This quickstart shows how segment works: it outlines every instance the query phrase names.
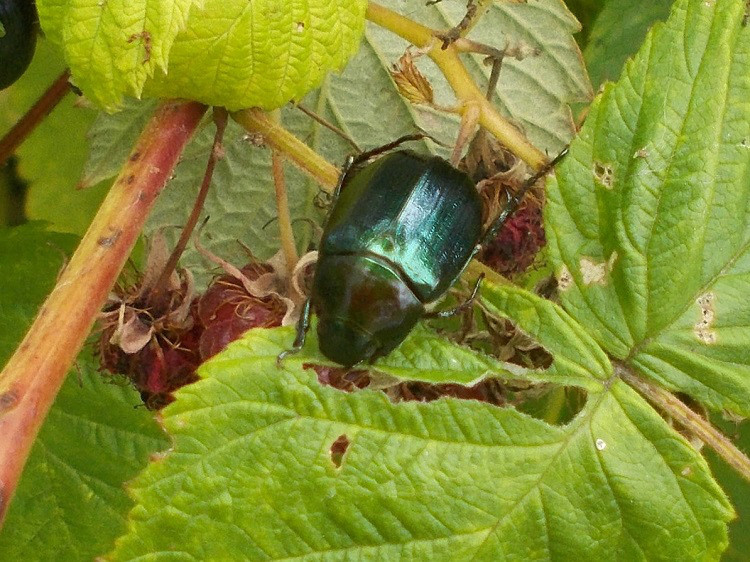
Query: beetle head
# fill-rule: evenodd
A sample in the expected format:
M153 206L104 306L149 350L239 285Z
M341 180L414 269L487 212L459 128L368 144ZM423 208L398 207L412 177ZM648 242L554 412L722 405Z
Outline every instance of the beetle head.
M401 343L424 313L424 307L402 278L400 273L386 262L376 256L368 255L323 255L318 262L313 286L312 299L318 319L319 348L325 356L345 366L349 366L385 355Z
M320 350L325 356L334 361L348 367L369 359L375 356L379 345L376 339L369 333L352 322L345 319L334 317L321 317L318 323L318 333Z

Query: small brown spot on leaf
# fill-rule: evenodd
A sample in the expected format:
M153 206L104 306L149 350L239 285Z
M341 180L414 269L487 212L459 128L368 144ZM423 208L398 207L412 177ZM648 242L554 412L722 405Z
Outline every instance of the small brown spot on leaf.
M558 286L561 291L566 291L571 287L573 283L573 279L571 274L567 267L563 267L559 273L557 277Z
M715 297L714 293L709 292L702 295L695 300L700 310L700 318L694 327L694 332L697 338L702 342L709 345L716 343L717 337L716 332L712 328L715 318L715 312L714 303Z
M579 262L582 276L583 283L588 286L593 284L606 285L607 283L608 274L612 271L613 266L617 258L617 253L613 252L609 259L605 262L599 262L587 257L582 257Z
M131 162L135 162L139 160L141 156L141 155L140 151L136 151L132 153L129 159Z
M343 461L343 457L347 450L350 444L348 437L344 434L342 434L331 444L330 450L331 460L336 468L340 468Z
M595 177L597 181L603 185L606 189L612 189L614 181L614 173L611 165L598 162L595 162L593 171Z
M302 33L305 29L305 23L302 21L297 21L295 27L296 34L297 33Z
M134 174L130 174L127 178L126 182L127 182L128 185L132 184L135 180L135 176Z
M151 57L151 53L152 47L151 43L152 39L151 35L148 31L144 31L131 35L127 40L128 43L132 43L137 39L141 39L143 44L144 53L144 57L142 63L144 64L148 63Z
M648 152L645 148L641 148L634 153L633 158L645 158L648 156Z

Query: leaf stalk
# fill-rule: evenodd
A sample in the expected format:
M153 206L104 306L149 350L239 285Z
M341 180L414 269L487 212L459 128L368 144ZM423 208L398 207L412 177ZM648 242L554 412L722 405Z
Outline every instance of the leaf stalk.
M68 80L70 75L68 70L64 70L26 113L8 132L0 141L0 166L4 165L7 160L46 117L54 109L70 90L70 86Z
M257 107L232 113L232 117L249 132L260 133L271 147L281 152L303 171L311 177L328 192L332 192L337 183L340 171L308 146L283 127L280 123L276 122L265 112Z
M631 369L624 365L617 364L617 371L621 378L633 387L649 401L700 440L715 451L723 460L733 468L746 480L750 483L750 459L724 435L706 419L690 408L670 392L636 375Z

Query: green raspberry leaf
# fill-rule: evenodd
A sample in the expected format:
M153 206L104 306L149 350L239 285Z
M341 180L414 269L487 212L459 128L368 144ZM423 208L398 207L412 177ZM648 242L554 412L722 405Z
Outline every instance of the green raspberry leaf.
M274 356L282 350L268 331L255 330L201 368L205 379L180 391L178 400L164 411L164 424L174 437L174 448L137 478L132 489L138 505L131 513L129 532L117 542L113 560L175 556L197 560L366 559L371 560L572 559L584 553L586 559L716 559L726 544L726 522L733 513L700 455L627 386L616 380L606 393L590 395L588 405L568 426L555 427L517 412L471 401L443 399L427 404L411 402L392 405L382 392L366 391L348 394L318 384L315 374L288 363L277 369ZM345 448L343 456L331 453L333 443Z
M103 2L92 0L44 1L40 0L37 4L41 25L52 37L61 41L76 84L89 96L105 107L113 108L120 104L123 94L140 95L146 81L157 68L166 69L170 50L179 31L184 28L192 6L200 3L193 0L174 0L170 2L155 0L110 0Z
M138 396L132 389L115 385L103 378L90 354L83 353L61 390L36 440L0 533L0 560L89 560L109 549L124 527L125 515L132 505L122 485L144 467L150 454L166 445L163 434L145 409L133 407L141 403ZM0 324L0 365L4 365L28 328L40 304L51 289L60 270L77 241L73 235L47 232L39 222L10 229L0 229Z
M562 384L578 385L589 390L601 390L601 382L612 376L612 365L602 350L581 325L574 320L558 305L530 292L509 284L500 286L488 284L482 290L483 302L488 311L497 317L504 317L513 321L525 333L530 336L550 353L554 359L549 368L543 371L534 371L532 379Z
M439 384L444 383L455 383L469 386L490 376L539 382L551 382L561 385L573 385L595 392L603 389L602 381L612 376L612 366L604 353L583 328L579 325L557 305L532 293L511 285L496 286L486 281L482 289L482 299L485 309L496 317L512 319L522 331L551 354L553 361L547 369L529 369L499 360L464 346L453 343L441 335L419 324L396 349L373 364L373 369L396 379ZM304 364L310 363L325 365L333 364L320 352L314 323L308 332L305 346L301 351L286 358L285 362ZM292 329L286 328L266 334L278 346L287 349L292 346Z
M608 80L616 80L621 72L626 60L635 53L642 43L647 31L655 22L666 20L674 0L633 1L629 0L606 0L602 6L591 27L584 53L592 83L596 87Z
M233 109L257 106L272 109L299 98L318 85L329 70L340 69L355 51L363 30L366 2L362 0L297 0L282 3L271 0L177 0L170 2L158 0L45 0L38 0L41 25L50 37L61 43L77 85L92 99L108 110L118 108L124 95L187 98Z
M546 218L550 252L560 284L562 304L610 355L671 389L688 393L715 409L725 408L742 415L750 414L750 305L750 138L750 27L743 25L746 3L735 0L683 0L676 2L668 21L651 32L635 59L628 63L618 84L607 87L590 111L581 133L558 171L558 180L550 185Z

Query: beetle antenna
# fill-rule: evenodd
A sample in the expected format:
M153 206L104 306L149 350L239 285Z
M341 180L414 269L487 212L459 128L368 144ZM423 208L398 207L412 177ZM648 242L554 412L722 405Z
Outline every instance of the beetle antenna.
M510 196L505 207L491 225L483 237L481 245L483 246L494 238L505 223L509 217L513 215L520 205L525 195L536 183L540 179L549 173L565 156L568 152L568 147L565 147L557 156L547 163L532 176L526 180L518 191Z

